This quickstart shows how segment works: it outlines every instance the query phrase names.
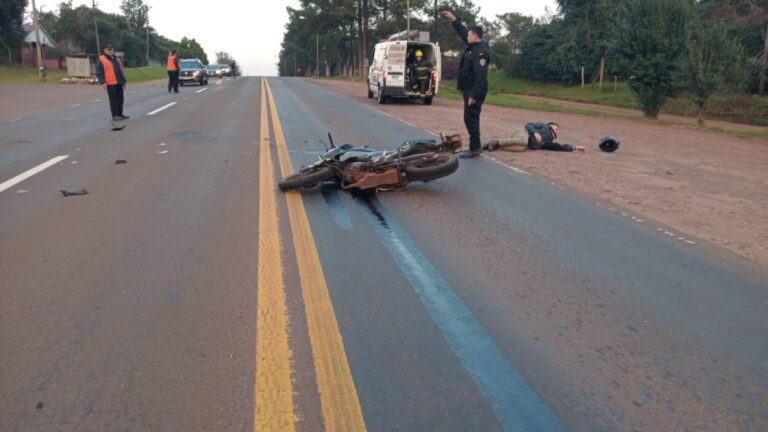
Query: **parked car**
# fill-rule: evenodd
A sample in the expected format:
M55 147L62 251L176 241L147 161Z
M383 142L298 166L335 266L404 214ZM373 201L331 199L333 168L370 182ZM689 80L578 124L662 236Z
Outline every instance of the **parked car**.
M206 66L206 69L209 77L216 77L221 78L221 71L219 65L210 64Z
M439 44L423 40L411 40L412 36L407 35L403 32L392 36L389 40L378 43L375 47L373 61L369 69L368 80L368 98L377 98L380 104L384 104L390 98L420 98L420 93L412 80L413 75L409 67L415 60L415 53L418 49L423 53L424 57L433 67L429 88L424 99L425 105L431 105L434 96L438 94L441 75L441 54ZM418 36L418 32L414 33Z
M208 74L204 65L199 59L182 59L180 62L180 83L182 86L188 83L197 83L202 86L208 84Z
M219 69L221 72L221 76L225 76L231 77L232 75L232 71L230 65L225 64L221 64L217 66L219 67Z

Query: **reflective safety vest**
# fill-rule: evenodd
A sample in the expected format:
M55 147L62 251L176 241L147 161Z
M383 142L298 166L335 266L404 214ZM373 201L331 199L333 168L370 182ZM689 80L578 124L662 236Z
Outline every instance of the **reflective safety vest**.
M169 55L167 62L167 70L170 71L177 71L178 69L175 63L176 56L174 55Z
M110 59L105 55L101 55L99 58L103 66L104 72L104 83L108 85L117 85L118 83L117 75L114 68L114 65ZM118 59L118 64L122 72L122 65Z

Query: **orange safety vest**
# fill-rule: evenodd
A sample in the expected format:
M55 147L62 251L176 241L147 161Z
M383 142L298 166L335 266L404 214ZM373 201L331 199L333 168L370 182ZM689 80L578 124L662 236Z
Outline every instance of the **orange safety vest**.
M117 75L116 75L113 64L105 55L101 55L100 60L102 63L104 71L104 80L105 84L110 85L117 85L118 83ZM118 59L118 64L122 72L122 65Z
M170 71L177 71L178 69L175 63L176 56L174 55L169 55L167 63L167 70Z

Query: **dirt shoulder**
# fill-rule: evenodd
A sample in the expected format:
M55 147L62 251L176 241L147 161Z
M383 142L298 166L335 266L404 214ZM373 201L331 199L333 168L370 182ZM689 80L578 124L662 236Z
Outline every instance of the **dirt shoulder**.
M557 184L595 197L596 201L612 205L641 220L654 220L676 232L675 236L694 242L709 241L736 254L759 268L768 267L768 138L744 138L679 124L674 125L637 119L599 118L570 114L548 113L484 105L481 126L483 141L508 136L512 128L519 127L529 121L556 121L561 125L560 142L588 146L587 153L559 153L543 151L516 153L499 151L485 154L506 165L529 172ZM396 102L381 106L366 98L365 84L331 80L311 80L317 84L379 109L388 114L427 130L462 133L468 142L462 119L462 102L437 98L428 109L419 103ZM620 137L622 144L618 152L609 154L598 151L596 144L600 137L611 134Z
M0 84L0 122L5 122L29 116L70 107L75 104L83 104L98 99L107 100L106 91L99 85L61 84L55 83L46 84L42 83L18 83L16 84ZM126 99L130 97L130 91L137 89L155 85L164 82L159 80L136 82L135 84L128 82Z
M644 119L643 113L638 110L572 101L527 95L516 95L519 97L526 100L538 102L545 102L564 107L582 109L601 112L605 114L640 119ZM706 125L710 127L717 128L730 132L736 133L763 132L768 130L766 127L736 123L718 120L706 120ZM693 126L697 126L697 119L693 117L689 117L665 114L659 115L659 122L663 123Z

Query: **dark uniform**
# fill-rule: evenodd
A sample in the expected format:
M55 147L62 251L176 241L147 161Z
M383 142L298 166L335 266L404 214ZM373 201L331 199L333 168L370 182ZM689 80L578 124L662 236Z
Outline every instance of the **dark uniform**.
M461 60L458 75L458 90L462 92L464 100L464 121L470 136L470 152L481 152L480 125L480 118L481 108L488 91L487 73L491 58L489 45L484 41L469 43L467 37L468 31L458 18L452 24L459 35L467 46L466 50ZM475 104L469 106L468 101L470 97L475 98Z
M431 74L433 67L431 63L422 58L422 61L416 61L410 66L413 76L413 82L417 85L422 96L425 96L430 84Z
M525 128L529 135L528 142L528 147L533 150L542 150L559 151L572 152L575 148L569 144L560 144L554 141L557 137L557 133L549 124L541 122L526 123ZM537 143L534 134L539 133L542 138L540 143Z

